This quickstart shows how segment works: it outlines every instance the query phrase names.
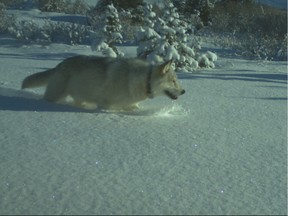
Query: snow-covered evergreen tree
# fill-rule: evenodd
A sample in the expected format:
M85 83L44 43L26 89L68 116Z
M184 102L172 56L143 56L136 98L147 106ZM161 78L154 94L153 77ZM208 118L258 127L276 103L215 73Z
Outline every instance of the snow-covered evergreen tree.
M170 20L170 21L174 20L172 17L168 18L168 17L170 13L171 12L164 9L165 13L163 19L159 18L157 20L155 24L151 25L144 31L146 38L144 45L140 43L138 50L139 50L146 54L141 56L143 57L147 56L146 57L150 62L156 63L173 58L175 59L179 59L179 57L177 52L174 46L175 45L176 31L168 26L164 19ZM138 56L142 53L138 51ZM144 49L147 52L143 52Z
M123 36L122 38L121 31L122 27L119 20L119 17L117 9L115 8L113 4L111 4L107 6L107 7L105 15L105 24L103 28L102 37L101 41L97 41L92 44L92 50L101 51L102 51L103 55L113 57L122 56L125 54L123 53L117 49L116 44L121 44L122 42Z
M67 6L66 2L63 0L40 0L38 1L39 3L39 8L41 11L50 12L62 12Z
M172 2L177 9L180 15L181 13L183 16L186 10L186 1L188 0L172 0Z
M172 59L174 60L175 66L176 71L180 71L189 72L193 71L201 67L214 67L213 61L209 60L214 58L210 58L211 55L205 54L199 57L199 56L196 52L201 48L199 43L195 42L188 41L187 27L188 27L187 23L181 19L177 11L177 8L169 1L165 2L164 14L162 18L158 18L154 26L155 31L152 28L142 29L142 32L140 32L141 38L139 46L137 51L139 57L145 58L149 61L156 63ZM207 61L203 62L204 57Z
M187 17L188 16L192 14L198 14L198 12L203 25L208 26L211 21L211 12L214 7L215 3L219 0L186 0L184 8L184 13ZM232 0L228 0L230 1Z
M153 28L155 24L155 20L156 16L155 12L152 11L153 6L150 4L149 4L140 7L143 9L144 20L143 21L144 26L139 28L140 29L137 35L137 40L139 44L138 48L137 49L137 56L141 58L147 58L148 55L154 51L156 45L158 40L161 38L160 36Z
M153 52L148 56L148 60L151 60L155 62L168 60L173 58L176 68L176 70L180 71L190 71L194 70L198 68L198 63L194 58L196 54L192 46L192 48L187 45L187 36L186 31L187 27L187 23L180 19L179 15L177 12L177 8L170 2L165 5L163 20L159 17L156 24L156 30L161 36L156 42L156 46Z
M217 61L217 57L218 58L216 54L210 51L207 51L206 53L199 56L197 60L198 60L198 63L200 67L211 68L215 68L215 66L214 62Z

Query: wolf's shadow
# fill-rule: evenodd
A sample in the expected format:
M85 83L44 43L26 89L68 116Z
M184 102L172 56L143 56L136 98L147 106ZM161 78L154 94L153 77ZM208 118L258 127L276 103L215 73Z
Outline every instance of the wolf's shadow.
M17 90L9 88L0 87L0 111L16 111L39 112L62 112L81 113L114 114L121 116L160 116L159 113L163 107L156 106L149 106L145 108L140 108L139 110L129 111L105 110L101 109L89 110L77 108L69 105L57 104L48 102L44 100L42 95L36 94L32 92L28 91L21 90Z
M0 87L0 110L13 111L20 111L43 112L87 112L91 113L92 111L77 108L66 105L63 105L51 103L44 100L41 95L38 95L34 93L26 91Z
M100 109L90 110L82 109L71 106L67 104L67 105L51 103L41 98L44 96L36 94L32 92L21 90L17 90L9 88L0 87L0 111L17 111L40 112L63 112L86 113L98 113L106 114L110 113L122 115L142 116L146 116L152 113L150 110L139 110L136 112L132 111L126 112L106 110Z

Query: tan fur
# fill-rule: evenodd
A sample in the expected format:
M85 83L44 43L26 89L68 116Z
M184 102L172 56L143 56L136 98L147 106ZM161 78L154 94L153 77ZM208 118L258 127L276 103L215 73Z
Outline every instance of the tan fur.
M137 103L150 97L161 95L166 95L173 99L177 99L177 97L185 92L178 83L176 75L171 66L172 60L161 65L153 66L147 62L139 59L111 58L81 55L69 58L63 61L54 68L46 71L34 74L25 78L22 84L22 88L30 88L42 86L47 86L44 98L49 101L54 102L58 102L62 101L68 96L73 97L73 105L84 108L94 108L99 107L111 109L119 109L130 110L138 107ZM147 83L150 83L152 95L147 94ZM151 72L151 80L148 79Z

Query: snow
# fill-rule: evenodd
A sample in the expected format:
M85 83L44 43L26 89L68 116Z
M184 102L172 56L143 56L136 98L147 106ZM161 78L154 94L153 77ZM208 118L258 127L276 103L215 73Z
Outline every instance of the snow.
M70 22L74 23L83 24L83 25L87 23L86 17L83 15L78 15L72 14L74 15L65 14L54 12L43 12L38 9L20 10L14 10L11 9L7 10L7 14L13 15L19 20L29 21L33 20L33 22L35 22L39 25L44 25L47 20L55 22Z
M101 52L102 50L102 52L105 56L112 57L117 57L117 55L113 50L113 49L108 46L108 44L102 41L103 42L101 42L98 44L92 44L91 49L93 51Z
M84 2L90 6L96 6L98 2L98 0L84 0L82 1L86 1Z
M43 89L27 90L20 90L22 80L28 75L54 67L65 58L79 54L95 55L88 45L71 46L62 44L40 45L24 45L11 38L0 37L0 123L0 204L1 214L165 214L253 214L282 215L287 214L287 62L276 62L247 60L233 55L227 50L208 47L218 56L214 69L205 69L190 73L177 73L186 93L176 101L163 97L142 101L140 110L131 112L87 111L67 106L48 103L42 99ZM128 57L136 56L136 47L118 47Z
M282 9L286 9L287 11L287 1L283 0L258 0L257 2L261 4L263 4L278 8Z

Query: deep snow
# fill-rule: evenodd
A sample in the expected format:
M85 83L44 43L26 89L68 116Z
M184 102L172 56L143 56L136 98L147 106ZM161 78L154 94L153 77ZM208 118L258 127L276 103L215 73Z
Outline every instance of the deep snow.
M53 67L66 57L78 54L92 54L89 47L54 44L44 47L37 45L22 45L10 38L0 38L0 59L0 116L1 122L0 149L0 214L206 214L287 214L287 133L287 89L286 62L269 62L245 60L231 55L223 50L213 49L220 56L216 64L216 69L180 74L179 78L187 93L174 102L167 98L157 98L143 102L141 110L135 112L123 113L99 111L88 112L70 107L51 104L40 99L43 89L25 91L19 90L24 76ZM123 51L133 56L136 51L135 47L127 47Z
M176 101L172 101L166 97L143 101L140 111L128 112L86 111L67 106L52 104L42 100L43 89L20 90L22 80L30 74L54 67L65 58L79 54L94 54L88 46L70 46L61 44L41 45L24 45L13 39L1 36L0 41L0 168L0 214L244 214L287 214L287 62L271 62L246 60L234 55L230 50L224 50L209 46L203 49L212 51L219 54L215 69L203 70L191 73L179 73L178 76L187 93ZM128 58L136 55L136 47L120 47ZM60 14L41 14L57 21L68 18ZM35 20L32 13L32 19L41 24L42 16Z

